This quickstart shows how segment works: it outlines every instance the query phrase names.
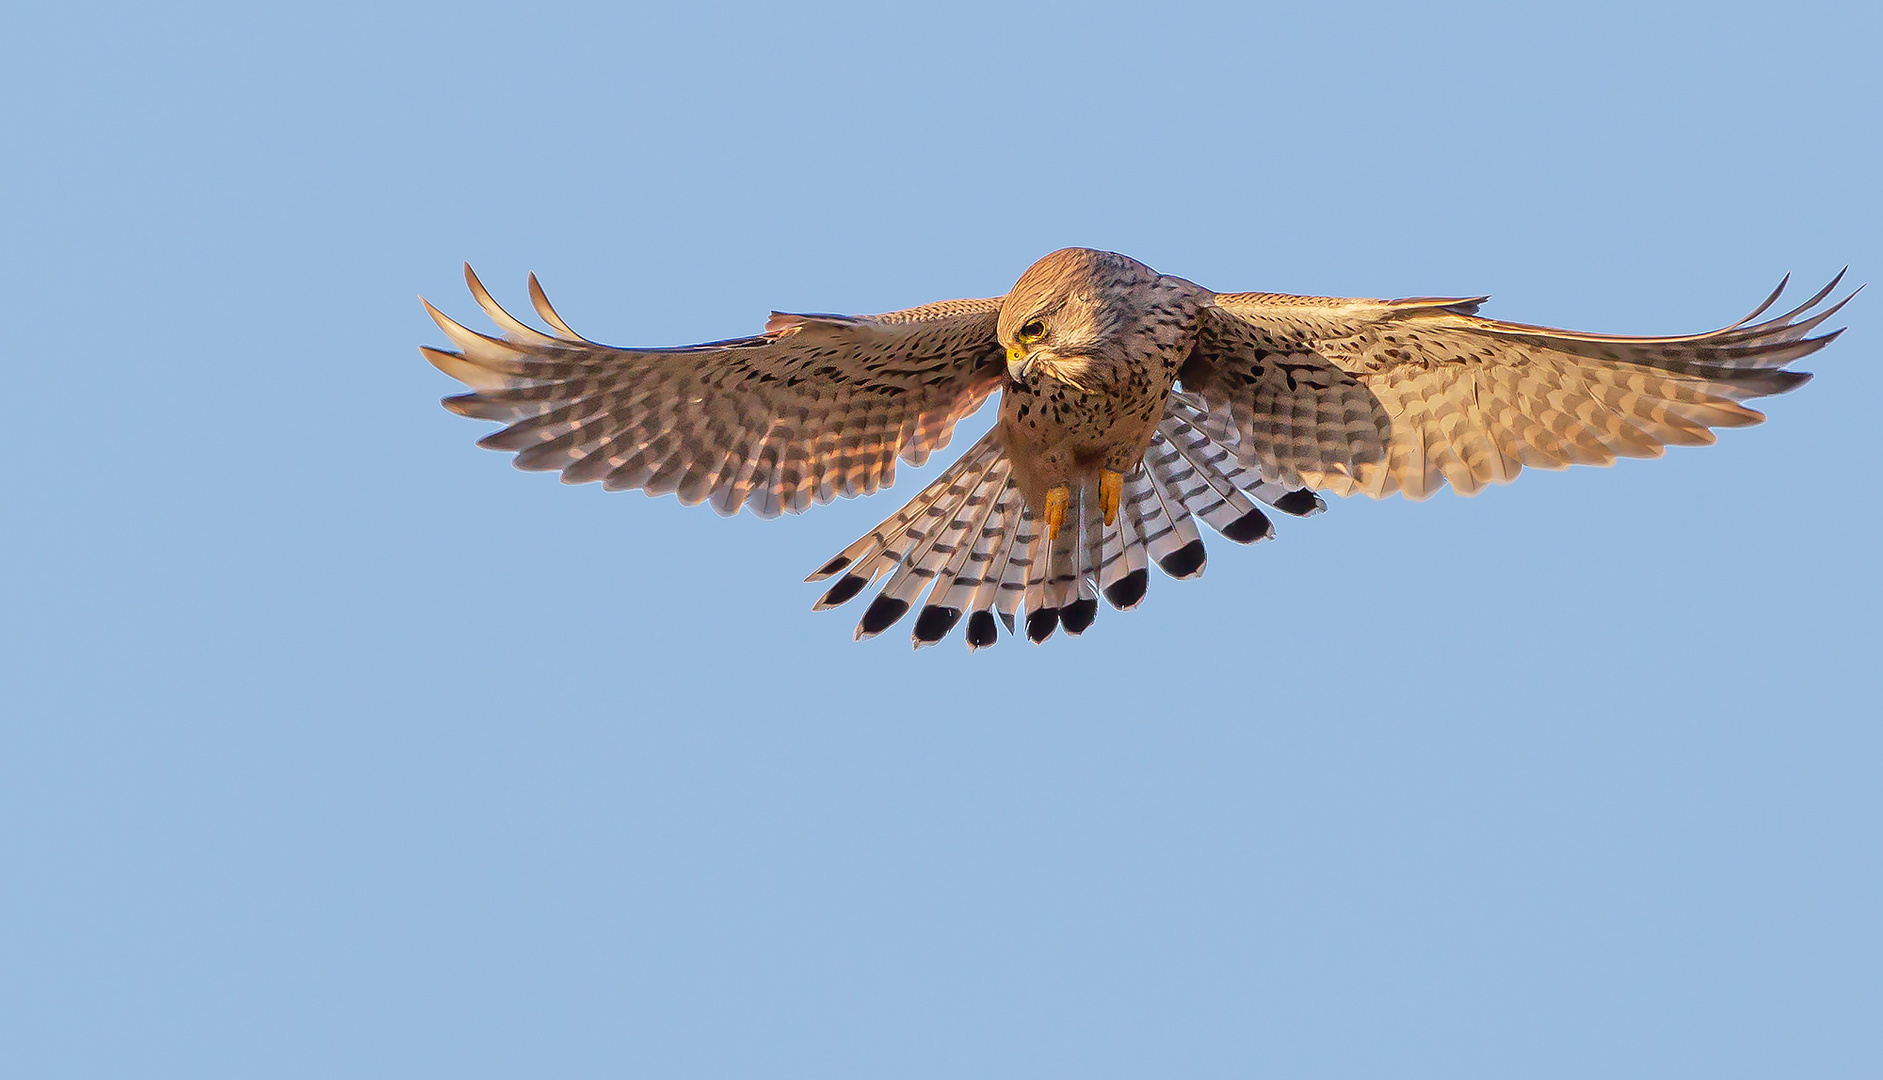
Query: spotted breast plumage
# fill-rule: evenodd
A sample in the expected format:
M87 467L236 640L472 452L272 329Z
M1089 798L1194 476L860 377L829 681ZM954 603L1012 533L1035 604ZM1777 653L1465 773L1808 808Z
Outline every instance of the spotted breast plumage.
M1705 334L1622 338L1479 318L1482 297L1375 300L1211 291L1118 254L1072 247L1041 258L1003 298L947 301L875 316L773 313L762 335L681 347L622 350L575 335L530 277L530 296L547 332L507 314L466 266L467 284L502 336L475 333L425 305L456 349L421 348L434 365L472 390L444 401L456 413L506 424L479 444L515 453L518 468L559 471L565 482L677 495L682 502L769 517L890 485L898 460L920 465L995 391L1002 394L996 426L914 499L810 575L835 581L815 606L836 607L883 581L855 631L859 639L880 634L921 603L912 634L916 647L943 639L965 616L970 650L996 642L1000 622L1038 644L1059 628L1083 634L1104 600L1125 611L1145 597L1151 563L1176 579L1198 576L1206 558L1197 519L1239 544L1273 535L1265 507L1301 517L1326 509L1318 491L1423 499L1447 483L1466 496L1521 471L1661 455L1665 446L1713 443L1713 430L1763 420L1744 400L1791 390L1811 377L1786 368L1842 332L1814 333L1849 297L1820 309L1843 275L1785 315L1762 319L1785 284L1742 321Z

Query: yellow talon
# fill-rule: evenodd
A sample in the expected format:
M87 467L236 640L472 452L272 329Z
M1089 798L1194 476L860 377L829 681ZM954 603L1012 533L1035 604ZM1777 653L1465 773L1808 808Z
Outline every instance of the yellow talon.
M1048 538L1056 540L1063 524L1070 501L1070 490L1065 484L1048 490L1045 511L1045 520Z
M1105 526L1109 526L1115 523L1122 498L1123 482L1123 474L1106 469L1101 472L1100 495L1100 505Z

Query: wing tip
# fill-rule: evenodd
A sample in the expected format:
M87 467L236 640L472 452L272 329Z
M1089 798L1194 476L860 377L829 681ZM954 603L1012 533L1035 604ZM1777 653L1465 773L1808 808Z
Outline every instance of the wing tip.
M564 334L574 342L587 343L587 339L576 333L559 315L549 301L534 271L528 273L528 289L532 304L541 318L547 323Z
M502 389L507 383L504 376L478 364L463 354L454 351L421 345L419 350L424 359L447 376L477 391Z

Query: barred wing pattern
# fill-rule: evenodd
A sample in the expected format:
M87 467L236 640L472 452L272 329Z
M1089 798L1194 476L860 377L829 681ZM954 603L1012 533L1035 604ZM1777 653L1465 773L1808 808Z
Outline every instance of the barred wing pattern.
M1656 457L1668 446L1715 442L1711 428L1753 425L1764 417L1740 402L1793 389L1811 377L1783 367L1831 342L1841 331L1808 336L1848 300L1811 313L1837 286L1842 274L1808 301L1782 316L1754 323L1779 297L1785 283L1741 322L1709 333L1672 337L1628 337L1588 334L1480 318L1474 313L1485 298L1374 300L1221 293L1204 313L1197 346L1179 376L1184 387L1204 399L1212 416L1236 430L1238 458L1274 483L1383 497L1397 492L1421 500L1449 482L1460 495L1512 480L1524 466L1558 470L1571 464L1608 465L1619 457Z
M947 301L875 316L773 314L762 335L673 348L625 349L596 344L575 334L550 306L533 274L529 281L532 302L551 332L528 327L495 303L467 264L465 277L475 300L505 336L496 338L469 330L425 305L457 351L423 348L426 359L473 391L443 400L453 412L509 425L479 442L488 448L515 452L518 468L561 472L564 483L602 482L608 490L643 489L651 495L674 493L687 505L708 501L725 516L745 506L765 518L892 484L898 458L918 466L949 441L956 421L974 412L1001 383L1005 359L994 332L1001 298Z

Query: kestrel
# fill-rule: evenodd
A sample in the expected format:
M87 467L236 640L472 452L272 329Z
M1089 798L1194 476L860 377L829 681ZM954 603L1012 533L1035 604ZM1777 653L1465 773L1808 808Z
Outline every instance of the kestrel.
M946 301L874 316L773 313L763 334L688 346L623 350L582 339L555 313L532 274L528 289L548 333L521 323L496 304L467 265L467 285L503 337L475 333L425 305L458 352L422 347L425 358L473 392L443 399L452 412L507 424L479 445L515 453L519 469L559 471L565 484L590 482L770 517L891 485L898 459L918 466L949 441L954 425L1000 390L998 423L912 501L809 575L812 582L840 576L815 607L839 606L887 575L855 631L859 641L895 625L927 590L912 634L916 647L941 640L966 613L969 650L992 644L1023 608L1026 637L1038 644L1060 627L1077 636L1095 620L1099 596L1126 611L1145 597L1150 562L1177 579L1200 575L1206 558L1196 519L1244 545L1273 535L1261 504L1301 517L1326 509L1317 491L1422 500L1447 483L1466 496L1521 471L1661 455L1665 446L1712 444L1712 428L1754 425L1764 417L1741 402L1794 389L1811 377L1785 368L1842 333L1809 336L1847 300L1816 312L1843 276L1788 313L1758 322L1785 284L1743 320L1711 333L1668 337L1606 336L1478 318L1483 297L1380 300L1214 292L1115 253L1070 247L1036 261L1004 297Z

